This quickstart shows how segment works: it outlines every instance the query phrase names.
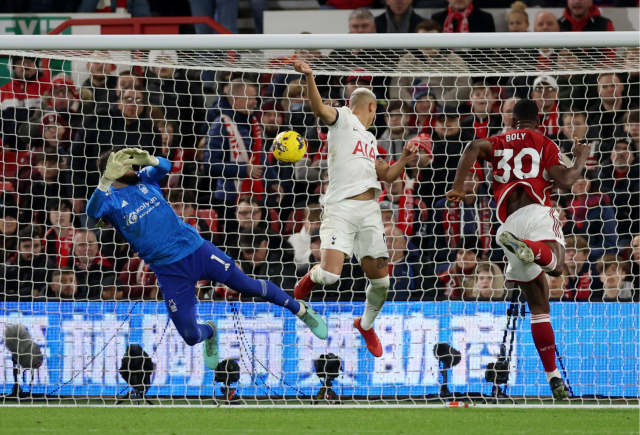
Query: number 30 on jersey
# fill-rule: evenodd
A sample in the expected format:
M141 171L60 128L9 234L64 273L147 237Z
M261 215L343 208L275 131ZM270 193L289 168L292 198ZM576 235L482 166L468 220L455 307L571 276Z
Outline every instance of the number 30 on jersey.
M494 174L494 179L503 184L508 182L511 178L512 173L516 178L521 179L534 178L538 176L540 168L540 154L533 148L523 148L513 159L514 149L509 149L495 150L493 155L503 158L498 162L496 170L503 170L503 175ZM531 166L528 172L523 172L523 160L526 156L530 156L531 160Z

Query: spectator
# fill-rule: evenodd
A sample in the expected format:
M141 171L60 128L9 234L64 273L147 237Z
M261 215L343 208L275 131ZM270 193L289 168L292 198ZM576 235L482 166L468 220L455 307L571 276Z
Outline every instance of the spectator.
M380 197L381 201L390 204L388 205L393 211L393 221L398 228L408 237L420 234L422 226L427 224L428 214L426 204L418 197L414 193L414 180L405 177L401 177L392 183L384 182L383 185L384 190ZM386 203L384 208L387 208Z
M8 259L5 264L4 287L4 292L6 296L13 296L21 298L29 298L37 296L45 291L47 284L47 279L48 271L52 270L55 266L52 262L47 262L47 257L43 250L43 245L42 234L32 226L28 226L21 229L18 236L18 252Z
M463 237L458 243L455 261L449 265L449 268L445 272L438 274L439 299L460 299L463 295L464 289L469 287L469 282L473 277L480 258L477 246L477 239L474 237Z
M235 79L229 84L228 95L220 100L220 114L210 126L204 159L208 162L209 175L218 181L214 189L214 205L219 206L233 206L238 196L244 194L251 194L260 195L264 193L263 178L265 155L262 134L257 118L253 115L257 102L257 91L255 87L246 83L241 79Z
M565 264L569 273L569 281L568 288L571 298L582 300L591 300L592 293L601 290L602 286L600 280L594 278L600 275L595 266L588 261L589 256L589 245L583 237L579 236L570 236L565 239L566 246L565 249ZM599 292L592 295L594 300L598 300Z
M118 74L115 91L115 98L114 102L119 101L123 91L136 89L138 90L145 89L144 79L132 71L123 71Z
M416 136L416 132L409 128L409 124L410 116L406 104L400 101L392 101L388 106L385 116L385 120L388 127L378 140L378 146L383 148L387 153L390 160L397 160L402 154L403 148L408 140Z
M560 130L559 125L559 113L558 98L559 88L556 80L550 76L539 76L534 80L531 92L530 98L536 102L542 116L540 122L539 131L548 137L552 139L556 138Z
M473 134L467 129L461 129L459 123L459 115L455 107L446 105L439 108L432 137L433 145L433 160L429 166L421 170L419 178L420 182L418 193L426 203L428 208L432 208L436 198L442 197L446 192L449 184L453 182L459 159L466 144L473 139Z
M407 249L408 241L405 235L401 229L394 225L387 225L385 228L386 242L389 253L389 265L390 285L387 300L394 301L406 301L410 299L413 291L416 290L414 279L416 278L416 273L413 262L410 258L410 254Z
M481 245L480 256L487 260L498 262L502 261L503 253L495 242L495 231L499 225L495 211L497 207L492 198L480 191L482 173L477 167L467 175L464 184L465 199L461 202L447 205L446 197L435 202L435 207L432 224L432 236L429 245L435 252L431 255L436 264L436 273L442 273L455 258L457 248L461 240L469 236L478 237Z
M634 291L630 282L625 280L629 272L629 264L622 257L611 254L606 254L597 262L597 269L599 273L599 279L602 284L603 296L603 301L631 301L633 296Z
M567 0L567 6L564 11L562 17L558 20L560 31L572 31L576 32L589 31L615 31L613 24L609 19L602 17L599 8L593 4L593 0Z
M149 265L135 254L124 266L117 279L123 283L122 289L124 298L129 299L140 299L161 300L162 296L154 272L150 269Z
M413 89L413 99L412 104L414 113L412 115L409 122L409 126L417 131L418 135L423 134L430 136L432 129L435 124L435 117L438 104L435 95L428 86L421 84Z
M610 158L603 163L596 178L602 181L602 191L610 196L618 227L617 231L621 238L620 245L627 246L631 240L632 235L640 233L640 168L635 161L635 156L632 152L629 138L616 140L616 144L610 154Z
M631 147L632 151L635 155L635 161L640 164L640 110L635 109L628 112L627 121L624 125L623 128L624 133L631 139Z
M509 32L527 32L529 25L529 19L528 15L526 11L526 4L520 1L515 1L511 6L511 10L507 14L507 20Z
M385 0L386 7L385 13L380 15L375 18L375 27L377 33L415 33L415 27L424 19L413 11L412 0Z
M499 115L492 113L492 107L496 100L496 96L491 87L481 82L473 83L472 92L470 98L470 108L471 114L460 124L463 129L467 129L471 131L475 139L484 139L488 137L496 135L500 132L501 120Z
M36 151L43 150L64 154L68 154L71 147L70 137L72 132L70 127L65 119L57 113L49 113L44 115L36 127L39 129L38 136L42 138L41 143L36 142L32 142L32 150Z
M217 21L228 30L235 34L239 33L238 24L238 17L240 0L217 1L205 0L189 0L193 17L197 17L206 16ZM197 34L209 34L214 33L214 30L206 24L196 24L195 29Z
M186 71L167 66L159 67L151 66L147 75L147 89L149 93L149 104L162 109L165 119L173 122L178 134L175 139L177 148L194 148L197 140L197 135L203 128L206 118L206 111L201 81L189 78ZM178 64L178 55L176 51L170 50L150 50L149 55L149 62L156 63L174 65Z
M71 174L67 167L67 159L60 156L55 149L53 152L37 153L32 161L35 167L30 171L31 178L19 180L18 191L21 194L23 213L25 221L35 221L44 225L44 213L47 200L51 198L58 198L68 200L71 198L72 191L71 180Z
M560 26L555 16L550 12L542 10L538 13L534 21L534 32L560 32Z
M640 289L640 235L635 235L632 241L631 246L632 250L631 257L631 272L627 278L632 284L632 288L636 289L636 290ZM640 292L636 291L634 297L634 301L638 303L638 297Z
M589 99L590 89L595 89L597 77L592 74L565 74L558 75L557 82L559 89L559 107L561 112L578 111L585 111ZM560 70L569 71L581 70L583 67L580 57L582 49L559 49L557 57L557 65Z
M0 205L0 263L4 263L9 258L15 255L17 249L18 239L18 208L10 205Z
M79 286L76 275L72 269L68 267L64 267L53 270L52 278L46 291L39 299L45 302L66 301L74 300L73 301L83 300L86 299L86 291L83 287Z
M1 116L0 121L3 147L10 149L25 149L24 143L28 143L28 139L23 141L18 140L19 130L22 123L27 123L33 114L34 110L40 106L43 96L51 89L50 72L46 71L40 71L37 65L37 58L24 56L14 56L9 59L13 73L13 79L3 85L0 89Z
M618 241L616 218L609 195L600 192L600 180L596 179L593 174L587 173L574 184L572 189L573 197L568 203L567 213L574 223L573 234L583 235L588 239L591 252L590 261L595 261L606 253L615 253Z
M465 33L488 32L495 32L495 25L493 17L490 13L481 10L473 5L473 0L448 0L449 6L447 10L433 14L431 19L439 23L442 27L444 33Z
M395 225L396 223L395 210L392 203L386 200L384 200L378 203L381 211L382 221L385 227L389 225Z
M43 95L40 106L32 111L28 122L22 123L18 129L19 139L32 148L36 148L39 141L42 139L51 141L52 137L46 138L43 137L43 130L42 126L45 125L46 119L51 116L57 117L57 124L64 128L59 139L60 144L53 144L53 146L59 146L64 149L64 153L68 153L70 147L69 138L71 134L71 128L79 128L82 124L82 114L75 113L80 109L80 104L74 82L68 75L61 73L53 77L51 81L51 89Z
M625 97L629 99L630 109L638 109L640 100L640 72L637 67L640 61L640 48L636 47L628 47L625 52L625 64L629 69L631 71L623 75L623 81L625 88L623 94Z
M603 141L603 152L607 152L611 150L614 144L612 141L614 137L615 130L617 125L624 125L624 118L626 114L627 106L627 101L623 96L624 87L618 75L613 73L602 73L597 80L597 84L598 97L588 108L589 115L588 120L588 124L594 128L598 138Z
M174 211L184 222L192 226L204 239L212 242L213 244L216 240L216 236L205 220L198 217L196 207L196 195L194 191L181 189L171 189L167 196L167 200Z
M294 261L297 266L299 276L304 276L309 269L309 261L311 254L311 234L320 227L322 210L320 204L316 203L310 203L304 210L304 219L301 230L293 234L289 237L287 241L294 251ZM300 274L304 269L304 273Z
M240 258L243 271L249 276L255 279L269 280L279 287L290 290L294 288L296 283L296 269L292 262L283 262L281 254L277 252L273 252L268 246L271 233L263 230L255 230L244 228L240 231L239 245L241 252Z
M519 98L515 97L511 97L501 101L500 111L502 122L502 129L498 134L503 134L514 129L512 125L513 121L512 115L513 109Z
M441 104L456 104L460 101L468 100L471 90L471 82L469 77L460 77L456 75L468 73L469 69L463 59L453 51L425 48L411 51L400 58L397 67L398 71L416 73L417 77L409 76L403 76L396 79L394 84L389 90L389 96L391 100L401 99L407 103L418 102L423 96L431 95ZM424 20L416 26L416 33L442 33L441 25L432 20ZM434 68L451 71L452 75L442 76L423 76L419 74ZM424 85L425 89L413 88L417 82Z
M561 300L571 297L571 293L569 290L570 281L569 270L567 266L565 265L560 276L553 277L547 274L547 279L549 287L549 296L551 300Z
M467 283L464 293L465 300L503 300L506 294L505 289L505 282L503 273L497 265L487 262L482 262L477 265L474 275Z
M53 198L49 200L46 205L49 229L45 232L45 250L50 259L55 263L56 267L62 267L71 266L72 262L69 261L71 253L74 235L76 230L73 226L73 211L71 202L66 199Z
M103 287L108 281L111 286L116 276L114 267L111 261L100 253L100 247L94 232L84 228L78 228L73 237L73 269L76 274L77 280L79 284L87 289L89 299L100 299L102 294Z
M196 174L197 166L194 162L188 160L188 155L183 147L180 146L180 142L176 138L180 135L176 130L174 122L162 119L154 122L154 128L160 135L160 140L161 146L160 155L172 162L172 166L168 178L166 185L167 188L195 188L197 184Z
M109 108L111 102L116 100L115 91L118 82L118 78L112 74L117 68L115 64L109 62L109 57L105 55L105 63L97 62L87 62L87 69L89 76L82 84L80 88L80 98L82 102L82 112L84 116L108 116ZM96 55L101 56L101 54L96 53Z
M588 142L591 148L591 152L586 164L587 170L591 171L595 170L600 158L600 145L601 141L597 138L593 138L593 129L589 129L587 125L587 114L584 112L567 112L562 115L562 124L558 138L559 147L564 154L568 156L569 162L573 157L572 151L574 144L574 138L578 138L579 142Z
M161 142L160 135L155 133L151 119L143 117L147 106L147 98L145 92L135 89L124 89L117 104L111 107L110 116L94 118L85 123L84 127L75 138L71 148L74 194L75 199L85 199L92 194L99 181L99 175L96 163L99 156L110 149L122 147L139 147L153 154L155 149L160 148Z

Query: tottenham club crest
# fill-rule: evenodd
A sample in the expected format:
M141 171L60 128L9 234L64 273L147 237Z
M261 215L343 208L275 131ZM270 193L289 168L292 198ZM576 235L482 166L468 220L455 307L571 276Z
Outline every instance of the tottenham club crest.
M147 194L149 191L147 187L143 184L142 183L138 183L138 186L140 190L143 194Z

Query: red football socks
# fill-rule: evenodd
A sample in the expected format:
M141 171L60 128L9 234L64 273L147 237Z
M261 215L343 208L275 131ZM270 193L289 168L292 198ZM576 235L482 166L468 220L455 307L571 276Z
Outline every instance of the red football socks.
M553 329L550 322L550 314L543 314L535 315L531 314L531 330L534 343L537 349L546 372L552 372L556 370L555 353L555 339Z
M534 263L540 266L547 273L554 270L557 265L557 259L555 255L551 249L545 244L543 242L527 240L523 239L522 241L528 245L533 251L534 255Z

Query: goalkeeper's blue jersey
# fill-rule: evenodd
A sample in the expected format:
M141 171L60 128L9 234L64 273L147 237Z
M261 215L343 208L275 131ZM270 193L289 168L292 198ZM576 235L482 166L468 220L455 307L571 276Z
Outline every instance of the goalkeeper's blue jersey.
M203 244L204 240L192 226L182 221L163 197L159 181L171 170L171 163L163 158L159 158L159 164L155 167L147 166L137 173L139 177L138 183L117 189L111 186L106 193L96 188L87 205L87 216L94 218L103 218L113 225L144 261L151 266L164 266L177 262L195 251Z

